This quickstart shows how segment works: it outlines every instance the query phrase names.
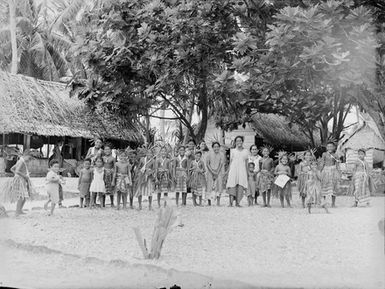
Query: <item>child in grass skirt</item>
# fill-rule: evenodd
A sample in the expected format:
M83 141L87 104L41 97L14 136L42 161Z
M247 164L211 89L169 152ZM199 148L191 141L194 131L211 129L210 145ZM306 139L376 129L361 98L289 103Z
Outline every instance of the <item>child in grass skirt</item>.
M114 193L113 180L114 170L116 159L112 155L112 148L111 144L106 143L104 147L104 154L103 158L104 162L104 167L105 171L104 174L104 179L106 191L105 195L103 195L101 202L103 207L105 207L105 198L107 194L110 197L111 207L114 207Z
M190 175L189 180L192 193L193 203L194 206L197 206L196 198L199 197L199 206L202 206L202 195L204 194L206 186L206 180L205 176L206 172L206 168L204 163L201 159L202 154L200 151L196 151L195 154L195 158L194 162L193 160L189 169Z
M257 184L259 191L262 195L263 199L263 206L266 207L270 207L271 190L274 179L274 166L273 159L269 156L271 149L267 147L262 148L262 153L263 157L260 161L260 166L261 170L258 176L258 180Z
M370 169L369 165L365 159L366 152L361 148L358 152L358 160L355 165L352 183L353 187L352 190L355 200L354 207L358 206L363 205L369 206L370 202L370 196L375 190L374 183L369 173L369 169Z
M255 171L255 164L254 162L250 162L248 165L248 189L246 190L246 194L248 201L248 206L252 206L254 202L254 200L256 189L257 178L257 174Z
M302 201L302 205L304 209L305 207L305 201L307 197L307 182L309 178L309 173L311 170L311 164L313 156L311 152L310 151L306 151L304 155L304 158L299 165L298 171L298 178L297 185L300 195Z
M307 174L308 176L305 184L306 196L306 202L308 209L310 215L312 206L320 206L324 208L327 213L328 213L328 209L327 209L325 200L322 198L321 189L321 174L319 170L318 169L318 165L317 161L313 160L310 164L310 170Z
M332 207L335 207L336 193L338 192L339 182L340 176L338 168L339 161L335 153L336 145L332 142L327 143L327 151L322 155L321 178L321 189L322 195L325 201L330 195L332 199Z
M119 156L118 162L115 165L114 175L113 178L113 182L112 182L115 187L115 191L117 195L117 210L120 210L120 201L123 200L123 209L127 209L127 198L132 186L131 164L128 160L128 156L126 152L122 152Z
M291 183L291 179L287 181L283 188L275 184L274 185L274 195L280 199L281 206L283 209L284 205L284 202L285 198L288 206L289 207L291 207L290 201L292 197ZM276 179L281 175L286 175L287 177L291 177L291 170L289 164L288 166L289 160L289 159L286 153L282 153L280 157L279 158L279 163L275 169L274 174L277 176Z
M164 201L164 206L166 206L167 202L168 195L170 187L170 161L167 157L167 151L166 147L162 147L160 151L160 158L157 159L156 162L155 168L156 172L156 183L158 194L157 192L157 197L158 207L160 207L160 203L161 195L163 194L165 198Z
M14 174L13 179L6 185L4 198L3 201L12 203L17 202L15 215L17 216L21 214L24 214L22 210L25 203L27 199L31 197L32 193L32 186L29 175L29 171L27 165L32 158L28 150L24 154L11 169Z
M85 203L86 207L88 207L90 203L90 187L93 176L93 172L90 167L91 167L91 159L85 159L83 165L83 167L80 172L79 177L78 183L78 187L80 198L80 208L83 208L84 201L85 199Z
M176 205L179 206L179 194L183 195L182 196L182 206L186 206L187 198L187 169L188 161L185 155L185 148L184 146L180 146L178 150L179 155L175 158L175 183L176 201Z
M136 191L135 195L138 199L139 205L139 209L142 209L142 197L148 197L149 205L149 210L152 210L152 197L155 190L155 163L154 156L149 148L146 152L146 156L141 159L138 166L138 171L136 177Z

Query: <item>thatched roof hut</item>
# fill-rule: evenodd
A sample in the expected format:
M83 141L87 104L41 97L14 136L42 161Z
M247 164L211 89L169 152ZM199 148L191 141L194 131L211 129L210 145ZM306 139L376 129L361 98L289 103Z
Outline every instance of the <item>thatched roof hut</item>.
M7 134L11 133L30 134L35 134L45 136L62 136L90 138L97 137L138 142L142 140L142 136L132 127L128 128L120 123L118 120L106 120L105 117L97 113L92 113L88 110L83 102L76 98L69 97L69 89L65 84L53 82L44 81L21 75L12 75L0 70L0 133Z
M312 146L310 139L303 133L298 125L294 124L290 124L288 120L284 117L276 114L268 113L257 113L253 118L253 122L249 123L254 130L259 138L263 139L265 143L272 145L276 147L286 147L291 150L298 151L306 149ZM316 145L320 145L320 140L319 135L315 134L315 139Z

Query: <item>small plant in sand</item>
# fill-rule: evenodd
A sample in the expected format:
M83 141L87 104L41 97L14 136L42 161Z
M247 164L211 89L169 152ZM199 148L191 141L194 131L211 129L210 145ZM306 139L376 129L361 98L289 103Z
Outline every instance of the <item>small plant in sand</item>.
M171 232L172 228L178 225L177 219L177 215L175 211L172 207L167 206L160 209L157 218L152 236L151 245L151 250L149 251L147 247L146 239L142 238L141 230L137 227L133 228L138 242L143 254L145 259L159 259L163 245L165 240L168 233Z

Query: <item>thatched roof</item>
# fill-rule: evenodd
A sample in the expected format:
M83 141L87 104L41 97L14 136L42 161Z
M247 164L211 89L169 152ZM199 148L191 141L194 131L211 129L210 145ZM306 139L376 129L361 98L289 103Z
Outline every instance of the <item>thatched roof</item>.
M276 114L257 113L257 114L253 116L253 122L250 123L251 126L255 131L259 137L263 138L265 142L274 146L285 146L292 147L295 149L305 149L311 145L310 139L301 131L299 126L295 124L290 124L288 120L284 117ZM316 141L316 145L320 143L319 135L315 135Z
M132 128L128 129L119 124L119 121L107 121L104 117L99 114L90 112L82 101L74 97L69 97L69 89L65 84L53 82L44 81L21 75L12 75L0 70L0 133L18 133L33 134L49 136L65 136L91 138L97 137L126 140L129 141L139 141L143 139L140 134Z

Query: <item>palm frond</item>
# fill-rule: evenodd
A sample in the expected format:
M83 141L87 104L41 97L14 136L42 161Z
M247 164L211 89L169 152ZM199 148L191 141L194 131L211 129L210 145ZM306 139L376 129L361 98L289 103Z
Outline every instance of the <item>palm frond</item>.
M65 35L68 35L69 32L68 27L65 26L66 21L70 20L71 19L75 19L77 15L83 6L85 1L83 0L74 0L73 2L69 3L67 3L66 7L61 11L52 23L49 29L49 31L51 31L56 30L61 32Z

